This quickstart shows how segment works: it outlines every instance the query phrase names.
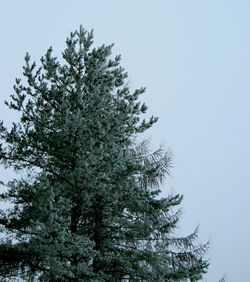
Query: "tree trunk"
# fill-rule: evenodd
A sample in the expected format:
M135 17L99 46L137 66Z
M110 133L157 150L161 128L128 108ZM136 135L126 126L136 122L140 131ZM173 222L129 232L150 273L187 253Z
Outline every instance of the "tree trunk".
M101 205L101 201L100 197L97 197L95 212L94 217L94 236L95 248L94 248L98 253L96 257L94 258L93 263L93 269L94 273L97 273L102 270L103 265L102 267L100 256L101 257L102 250L103 246L103 237L102 233L103 225L103 208Z

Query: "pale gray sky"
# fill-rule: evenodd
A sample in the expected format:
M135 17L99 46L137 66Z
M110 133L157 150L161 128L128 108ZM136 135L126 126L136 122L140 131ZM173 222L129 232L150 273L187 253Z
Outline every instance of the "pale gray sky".
M114 53L122 53L122 65L128 70L131 88L144 86L148 89L143 99L149 107L149 113L159 116L159 121L149 133L154 147L163 142L174 151L175 156L172 177L164 186L164 193L168 193L173 188L175 192L184 194L183 215L180 225L180 232L187 235L200 223L200 238L204 241L210 238L211 244L209 255L211 265L203 281L214 282L226 273L228 282L250 282L249 266L250 256L250 225L249 221L250 209L250 176L249 172L250 150L250 77L250 1L236 0L194 0L176 1L165 0L87 1L81 0L69 1L63 0L23 1L2 1L0 13L0 34L1 38L0 51L0 118L9 122L17 117L2 104L13 93L12 88L15 77L21 77L24 54L27 50L37 61L51 44L58 55L64 48L65 37L82 24L87 29L95 28L95 45L115 42ZM0 169L0 180L12 176Z

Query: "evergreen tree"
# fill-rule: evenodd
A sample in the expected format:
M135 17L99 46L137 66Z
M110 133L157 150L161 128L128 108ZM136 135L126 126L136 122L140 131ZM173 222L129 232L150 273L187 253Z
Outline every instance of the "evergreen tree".
M112 45L93 48L93 34L81 29L71 34L66 41L66 48L62 55L64 64L52 55L52 47L41 59L41 67L37 68L35 63L31 63L29 54L25 56L24 76L27 80L23 83L17 78L11 102L6 102L10 109L20 112L20 121L8 129L0 122L0 161L6 168L10 167L22 172L22 176L3 185L7 188L7 192L2 192L0 200L11 202L11 208L0 212L0 224L4 237L0 243L0 274L2 278L20 277L28 281L191 281L200 280L208 265L204 257L206 245L196 245L197 230L188 237L178 238L173 235L180 214L174 210L181 202L182 196L178 194L160 198L160 187L171 166L171 154L161 148L155 152L148 149L148 142L138 142L136 137L154 124L158 118L152 117L147 121L140 118L147 108L145 104L138 102L138 97L146 90L142 88L131 92L126 83L127 74L120 65L120 56L110 58Z

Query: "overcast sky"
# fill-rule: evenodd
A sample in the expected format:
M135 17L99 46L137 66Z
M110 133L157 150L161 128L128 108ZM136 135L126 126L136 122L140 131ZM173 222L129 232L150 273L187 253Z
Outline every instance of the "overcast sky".
M13 93L12 88L15 77L21 77L25 54L27 50L36 61L43 55L48 47L52 45L57 55L63 51L66 36L82 24L87 30L94 29L95 45L115 43L114 54L122 53L122 65L128 70L131 88L145 86L147 91L143 98L149 107L149 113L159 117L159 121L149 133L154 148L163 143L174 151L174 165L171 178L163 185L164 195L172 191L184 194L183 213L178 232L188 235L200 224L200 241L211 240L209 255L211 265L203 281L217 281L225 274L228 282L250 282L249 266L250 256L250 175L249 171L250 151L250 50L250 1L234 0L150 0L133 0L119 1L115 0L97 1L78 0L70 1L63 0L23 1L13 0L1 2L0 19L1 38L0 51L0 120L5 120L7 124L18 117L7 109L2 102ZM0 179L4 180L12 176L1 169Z

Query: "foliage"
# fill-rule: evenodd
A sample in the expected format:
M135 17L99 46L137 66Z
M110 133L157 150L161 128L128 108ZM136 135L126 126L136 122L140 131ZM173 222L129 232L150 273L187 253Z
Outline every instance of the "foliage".
M0 129L0 162L6 167L12 167L17 171L22 171L24 176L7 182L8 191L1 194L1 199L11 202L12 207L0 213L0 224L5 235L0 244L0 272L3 278L20 277L29 281L170 281L200 280L208 265L203 258L207 245L195 245L197 230L188 237L176 238L173 234L180 214L172 209L181 203L182 195L170 195L164 198L160 197L160 187L171 166L171 154L161 148L155 152L151 152L146 141L138 143L136 137L154 124L158 119L152 116L149 121L141 120L140 115L147 111L146 104L138 102L139 96L146 91L142 88L131 92L126 83L127 74L120 65L120 55L110 59L112 45L93 48L93 34L81 29L71 34L66 43L66 48L62 55L64 64L52 55L52 47L41 59L41 67L37 68L35 63L31 63L30 56L26 54L24 70L25 84L17 78L11 102L5 102L10 108L21 113L20 121L9 130L1 122Z

